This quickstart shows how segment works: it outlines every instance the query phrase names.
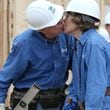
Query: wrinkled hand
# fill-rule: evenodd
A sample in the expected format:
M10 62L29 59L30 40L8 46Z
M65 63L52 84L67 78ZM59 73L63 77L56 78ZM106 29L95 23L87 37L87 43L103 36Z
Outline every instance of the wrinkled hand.
M72 104L66 103L65 104L63 108L63 110L74 110L74 108Z
M74 104L71 98L68 98L65 103L63 109L64 110L75 110L76 103L75 105L75 102Z
M5 110L5 104L4 103L0 103L0 110Z

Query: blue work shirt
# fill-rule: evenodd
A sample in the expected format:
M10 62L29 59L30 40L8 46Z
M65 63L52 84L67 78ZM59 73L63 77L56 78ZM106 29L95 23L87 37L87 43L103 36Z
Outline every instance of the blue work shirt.
M65 35L63 33L56 37L56 39L52 41L53 40L49 40L46 38L40 33L29 29L24 32L16 37L13 42L13 46L6 61L6 62L3 67L0 71L0 103L4 103L6 97L7 91L11 83L13 83L15 87L19 89L22 88L29 88L35 83L43 90L51 89L60 88L64 86L68 76L67 71L69 59L69 38L71 37L68 37Z
M107 87L110 87L110 45L97 33L95 29L91 29L82 34L79 39L75 39L74 41L73 52L72 70L73 74L73 81L70 86L69 93L68 97L72 97L73 101L78 102L78 101L83 102L85 102L85 110L102 110L103 102L106 96L105 97L105 92Z

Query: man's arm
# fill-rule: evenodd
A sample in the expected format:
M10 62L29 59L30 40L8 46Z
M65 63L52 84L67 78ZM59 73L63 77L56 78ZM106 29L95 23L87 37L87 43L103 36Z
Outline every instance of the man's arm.
M27 66L27 56L29 56L25 54L27 54L27 49L26 51L25 46L21 45L14 45L12 48L11 52L10 52L6 61L3 67L2 69L1 67L0 74L0 103L5 103L5 101L7 94L8 88L9 88L11 83L14 81L15 81L22 75L25 70Z

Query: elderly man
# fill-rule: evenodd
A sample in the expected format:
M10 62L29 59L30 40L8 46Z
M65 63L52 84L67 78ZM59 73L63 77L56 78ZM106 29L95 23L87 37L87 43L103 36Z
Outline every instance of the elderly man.
M104 21L104 28L101 27L99 30L99 34L101 34L110 45L110 12L106 14Z
M69 58L69 45L68 40L72 40L68 38L64 34L60 34L63 30L63 23L62 16L64 11L62 6L57 5L45 0L38 0L33 2L27 7L26 14L26 19L29 25L30 29L27 29L27 30L16 37L13 42L13 46L3 67L0 71L0 110L5 110L5 105L4 105L7 92L8 88L12 82L15 87L12 96L11 100L12 102L12 109L14 108L22 97L34 83L40 87L40 91L39 93L33 101L29 105L29 110L60 110L63 102L65 98L64 89L68 74L67 73Z

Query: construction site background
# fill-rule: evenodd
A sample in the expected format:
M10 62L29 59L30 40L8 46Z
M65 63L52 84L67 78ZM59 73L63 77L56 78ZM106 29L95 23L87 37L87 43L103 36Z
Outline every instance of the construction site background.
M25 10L28 4L32 2L33 1L35 0L0 0L0 68L1 68L5 61L10 50L11 46L12 39L18 34L22 32L27 28L28 28L28 26L25 20ZM103 26L104 18L105 14L109 12L110 12L110 0L96 0L98 3L100 7L101 14L100 18L101 16L101 26ZM68 0L48 0L54 3L60 4L64 6L65 8L66 4L70 1ZM6 103L7 106L9 106L9 97L13 87L12 86L8 93L8 97ZM68 82L68 84L71 80L71 74L70 72L70 76Z

